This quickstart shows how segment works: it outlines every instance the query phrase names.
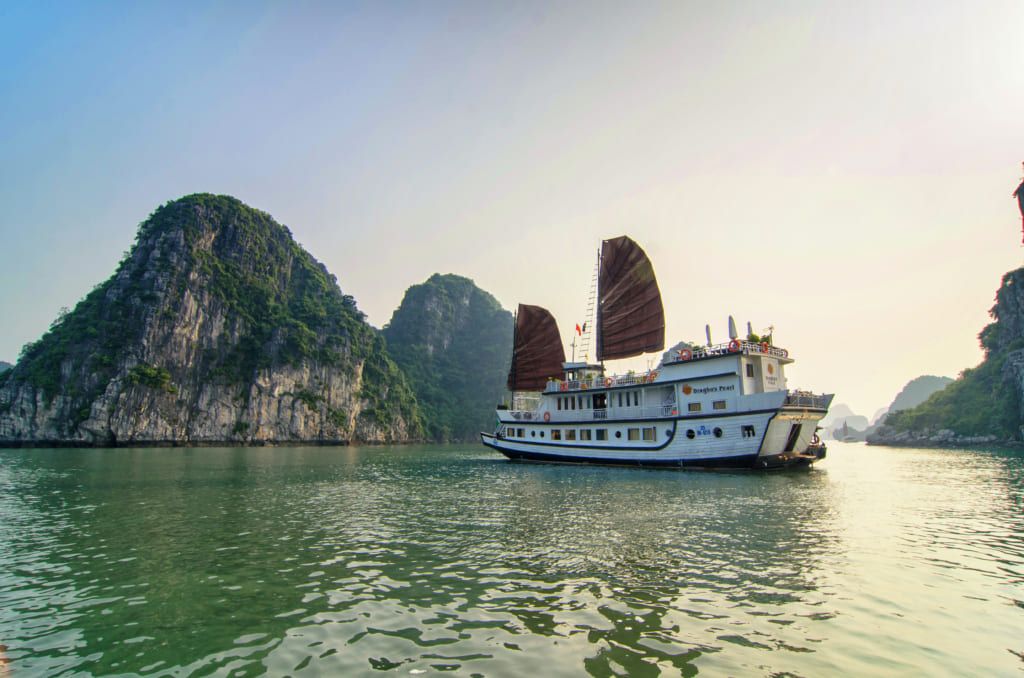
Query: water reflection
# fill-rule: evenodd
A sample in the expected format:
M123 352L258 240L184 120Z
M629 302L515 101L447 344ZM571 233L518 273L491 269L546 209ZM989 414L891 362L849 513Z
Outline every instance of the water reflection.
M642 675L711 673L944 672L957 667L1003 672L1017 667L1024 581L1023 463L1019 454L839 447L819 470L770 476L509 464L474 448L100 450L0 452L0 640L18 675L141 673L365 673L375 671L457 671L472 675Z

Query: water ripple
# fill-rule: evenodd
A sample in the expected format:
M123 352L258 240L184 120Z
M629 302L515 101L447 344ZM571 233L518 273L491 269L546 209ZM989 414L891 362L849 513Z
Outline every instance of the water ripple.
M0 644L15 675L190 675L432 673L499 676L760 674L773 675L1019 673L1024 644L1024 455L997 451L900 450L836 444L819 470L791 475L702 474L508 464L476 448L0 451Z

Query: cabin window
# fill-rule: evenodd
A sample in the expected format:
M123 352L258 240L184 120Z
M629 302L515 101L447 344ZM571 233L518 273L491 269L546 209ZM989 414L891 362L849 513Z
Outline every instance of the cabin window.
M590 429L581 429L579 432L579 436L580 440L585 441L590 441L591 439L592 433Z
M551 432L551 439L554 440L561 440L561 430L557 429L553 429Z
M615 437L618 439L622 437L622 433L621 430L617 430L615 433Z
M608 436L607 435L607 429L596 429L596 440L601 441L606 441Z
M519 438L525 437L525 429L519 427L517 437L521 437Z
M656 436L656 427L648 427L643 429L643 441L654 441Z
M586 401L587 409L593 409L592 402L592 396L587 396Z
M562 410L562 399L563 398L559 397L557 399L557 408L558 410Z
M623 401L622 394L623 396L622 392L618 393L618 406L621 407L623 406Z
M754 368L753 364L747 362L746 367L746 375L749 379L754 377Z
M694 430L692 429L688 429L686 433L687 438L692 440L693 439L694 439L696 434Z
M540 432L540 437L543 438L545 437L545 433L542 429Z
M714 436L717 438L721 438L723 434L723 430L719 427L715 427L713 431Z
M515 437L516 433L515 434L515 429L510 427L506 429L506 436L509 437Z
M688 405L688 412L701 412L701 402L689 402Z
M536 437L536 431L531 431L531 437Z
M627 434L628 432L628 440L632 441L636 441L640 439L640 430L637 428L629 428Z
M742 428L742 433L743 437L755 437L755 431L754 426L750 425L744 425Z
M565 431L565 440L572 441L576 441L576 429L569 429Z
M571 403L571 408L569 409L575 410L576 408L576 399L573 397L569 397L570 405Z
M726 401L723 400L713 401L713 410L726 410Z
M633 394L633 405L635 406L639 406L639 391L634 391Z
M583 397L582 395L577 397L579 409L584 409L583 404Z

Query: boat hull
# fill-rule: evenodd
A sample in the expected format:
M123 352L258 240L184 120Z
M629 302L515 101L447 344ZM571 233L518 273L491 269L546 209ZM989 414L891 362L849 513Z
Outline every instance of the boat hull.
M808 468L814 461L823 458L825 454L787 453L762 455L757 452L722 453L712 456L695 457L672 454L627 454L623 452L597 448L579 447L568 449L543 449L536 446L504 440L491 434L481 433L481 440L484 445L499 452L512 461L548 463L566 463L672 469L709 470L759 470L764 471L794 468Z

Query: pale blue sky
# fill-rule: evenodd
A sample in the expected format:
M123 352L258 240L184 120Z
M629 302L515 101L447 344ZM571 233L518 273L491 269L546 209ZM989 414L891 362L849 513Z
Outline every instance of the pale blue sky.
M377 327L386 323L406 287L440 271L467 274L511 309L520 301L550 307L567 338L581 315L600 238L629 233L649 251L663 285L670 340L701 338L705 321L724 337L726 315L777 327L777 339L797 357L789 385L832 391L866 416L887 403L907 380L923 373L952 375L980 359L976 340L1002 273L1021 264L1020 220L1010 194L1019 179L1024 147L1024 2L636 3L122 3L0 4L0 319L0 359L10 360L56 316L110 274L141 221L159 204L195 191L227 193L274 215L333 272Z

